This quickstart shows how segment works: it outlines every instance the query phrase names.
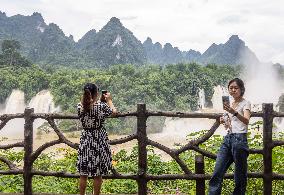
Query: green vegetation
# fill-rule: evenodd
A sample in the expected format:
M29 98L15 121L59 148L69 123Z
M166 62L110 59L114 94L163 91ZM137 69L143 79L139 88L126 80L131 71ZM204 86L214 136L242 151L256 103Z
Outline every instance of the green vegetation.
M48 74L36 65L32 65L31 67L20 67L16 68L7 66L7 67L0 68L0 103L3 103L6 99L11 93L13 89L17 89L21 90L25 93L25 97L27 102L40 91L44 89L48 89L49 85L49 74Z
M34 65L28 68L21 68L15 69L8 66L1 68L0 74L1 84L0 100L3 102L13 89L19 89L24 91L27 97L27 101L39 91L45 89L49 89L54 97L55 103L61 106L62 111L74 113L74 105L79 102L82 91L82 86L87 82L94 82L98 84L100 88L109 90L113 95L113 99L120 111L125 111L134 110L137 102L144 102L152 109L183 110L196 110L199 89L203 88L206 92L206 98L209 103L213 93L213 87L219 84L224 85L230 79L238 75L238 71L234 68L230 66L221 66L213 65L203 66L194 63L190 64L184 64L170 65L163 67L153 65L138 67L131 65L115 65L108 69L99 69L83 70L62 68L58 69L47 67L47 70Z
M31 62L26 59L27 58L22 57L20 53L19 54L20 47L21 47L19 42L14 40L4 40L1 45L2 52L0 55L0 67L2 67L6 65L16 68L21 67L27 67L31 66Z
M34 164L34 169L45 171L64 171L72 173L76 173L76 168L77 152L72 149L58 149L57 151L47 154L41 154ZM33 176L33 188L34 192L49 193L78 193L78 179L70 179L51 177ZM195 181L179 180L153 181L148 182L149 192L155 194L175 194L177 191L188 194L193 194L195 191ZM163 161L161 156L156 153L153 147L148 146L148 173L153 175L166 174L182 174L181 169L175 161ZM114 166L119 173L124 174L137 174L137 169L138 149L136 145L130 153L125 150L122 150L113 155ZM137 183L132 180L124 180L116 179L114 180L104 180L102 193L122 193L137 194ZM21 175L11 175L3 176L0 176L0 192L23 192L23 179ZM273 151L273 170L275 173L284 174L283 168L279 162L284 162L283 147L276 147ZM249 172L263 172L262 155L255 154L249 156ZM199 146L209 151L216 153L220 145L222 140L221 136L214 135L204 143ZM262 194L262 179L248 179L247 195ZM18 165L23 164L23 152L16 152L12 150L0 151L1 156L6 157L14 163ZM179 156L186 162L190 170L194 171L194 159L197 153L193 151L186 151ZM262 146L262 139L260 135L256 135L248 139L250 148L260 149ZM283 181L273 181L273 194L284 194ZM233 180L224 180L223 194L230 194L233 190L234 183ZM205 158L205 173L212 173L215 161L211 159ZM191 140L202 135L205 131L190 134L186 139ZM7 166L1 162L0 167L1 170L7 170ZM91 181L90 179L88 191L91 192ZM233 165L228 172L233 173ZM206 190L208 190L208 181L206 181ZM62 155L62 159L57 157ZM279 136L283 139L283 135ZM181 147L177 145L176 148Z
M55 104L60 106L63 113L76 113L76 105L80 100L82 93L82 87L87 82L92 82L97 83L100 89L106 89L111 92L115 105L121 112L130 111L135 111L137 103L143 102L147 104L147 108L151 110L167 110L186 111L198 109L198 93L200 89L204 89L206 99L209 104L213 94L213 87L217 85L225 85L227 81L239 74L240 68L227 65L220 66L212 65L203 66L195 63L183 64L169 65L162 67L158 65L137 66L128 64L120 65L114 65L109 68L81 70L83 69L73 69L48 65L44 67L39 67L38 65L13 67L15 66L6 65L0 68L0 103L3 103L10 94L14 88L24 91L26 103L40 91L45 89L49 89L53 95ZM107 127L111 133L131 133L135 122L133 118L111 120ZM160 132L164 119L151 119L149 128L149 132Z
M108 68L92 69L88 69L84 70L51 65L40 66L36 65L32 65L23 57L19 53L20 46L19 42L12 40L4 40L2 43L2 54L0 54L0 104L4 102L14 89L22 90L25 94L26 103L40 91L46 89L50 90L54 98L56 105L60 105L62 112L69 113L76 113L76 105L80 100L83 85L87 82L94 82L98 84L100 88L109 90L112 94L115 105L121 112L128 111L135 111L137 103L143 102L147 104L147 108L151 110L165 110L186 111L198 109L198 93L200 89L204 89L207 106L211 106L211 100L213 93L213 87L217 85L226 85L227 81L234 77L238 76L243 67L237 66L211 64L204 66L195 63L185 64L179 64L162 66L156 65L149 65L139 66L127 64L114 65ZM131 118L121 119L111 120L107 127L111 133L130 133L135 123L135 119ZM149 127L149 132L159 132L164 119L151 119ZM280 96L279 105L280 110L283 110L283 96Z

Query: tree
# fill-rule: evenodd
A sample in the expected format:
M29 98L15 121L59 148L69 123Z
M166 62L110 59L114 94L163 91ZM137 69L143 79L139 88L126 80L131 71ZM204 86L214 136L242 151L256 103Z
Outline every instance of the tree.
M0 66L16 66L27 67L31 66L31 62L26 59L27 58L22 57L20 53L18 51L21 47L19 41L13 40L4 40L2 43L1 47L2 49L2 54L0 54Z

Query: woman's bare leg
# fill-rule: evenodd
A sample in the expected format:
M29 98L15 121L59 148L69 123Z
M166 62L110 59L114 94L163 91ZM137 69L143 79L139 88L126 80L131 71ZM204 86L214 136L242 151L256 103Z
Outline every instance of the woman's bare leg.
M93 188L93 195L99 195L100 193L102 182L102 177L100 176L96 176L94 177Z
M89 177L85 176L80 176L80 188L79 186L80 190L80 195L85 195L85 192L87 184L87 178Z

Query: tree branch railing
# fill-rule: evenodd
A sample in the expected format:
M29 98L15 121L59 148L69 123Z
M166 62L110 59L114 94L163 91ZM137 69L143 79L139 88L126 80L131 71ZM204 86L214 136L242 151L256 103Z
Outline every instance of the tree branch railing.
M148 111L145 104L138 104L136 112L120 113L110 118L133 116L137 118L137 129L136 133L127 136L119 139L111 140L109 144L113 145L125 143L135 139L138 141L138 161L137 174L121 174L114 169L111 174L103 176L106 179L127 179L136 180L138 184L138 195L147 195L147 183L151 180L170 180L183 179L196 181L196 194L201 195L205 194L205 180L210 179L211 175L204 172L204 156L215 160L217 155L199 147L199 145L207 141L213 135L220 124L218 119L223 113L193 113L171 112L160 112ZM26 108L24 114L5 114L0 116L0 131L11 119L18 118L25 118L24 131L24 141L12 144L0 145L0 149L8 149L16 147L24 147L24 165L23 169L18 169L16 165L6 158L0 155L0 161L4 163L8 166L9 170L6 171L0 170L0 175L8 175L23 174L24 180L24 195L32 195L32 179L33 175L62 177L67 178L78 178L79 174L73 174L65 172L50 172L35 170L32 168L34 162L44 150L54 145L63 143L74 149L78 149L78 144L69 141L55 123L55 119L78 119L78 116L74 115L34 113L33 108ZM185 118L204 118L216 120L210 129L202 136L196 139L190 141L185 145L178 149L172 149L148 138L146 128L147 119L153 116L157 116ZM248 173L249 178L263 178L263 193L266 195L272 194L272 180L284 180L284 174L273 173L272 166L272 151L274 147L283 146L284 140L272 140L272 128L273 118L278 117L284 117L284 113L273 111L273 104L262 104L262 112L253 112L252 117L263 117L263 149L250 149L248 154L259 154L263 155L263 160L264 168L263 172L256 172ZM163 151L169 155L177 162L184 174L173 174L153 175L147 174L147 145L150 145ZM51 141L45 143L34 151L33 148L33 121L38 118L45 119L49 124L57 135L58 139ZM179 155L187 150L192 150L200 154L195 157L195 173L189 169L185 162L181 159ZM226 174L224 178L233 179L233 174Z

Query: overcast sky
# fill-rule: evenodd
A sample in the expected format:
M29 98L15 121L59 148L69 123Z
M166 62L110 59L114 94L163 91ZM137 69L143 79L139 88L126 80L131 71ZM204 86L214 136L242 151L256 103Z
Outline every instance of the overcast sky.
M266 62L272 61L274 63L278 62L284 64L284 0L111 0L14 0L0 0L0 10L10 16L17 14L28 15L32 15L34 11L41 13L46 23L56 23L64 32L68 36L73 35L76 42L89 30L94 29L98 31L113 17L119 18L125 27L132 31L137 38L143 43L148 36L152 38L153 42L159 42L163 45L168 42L184 51L191 49L199 51L202 53L213 43L219 44L227 41L231 35L237 34L256 55L261 61Z

